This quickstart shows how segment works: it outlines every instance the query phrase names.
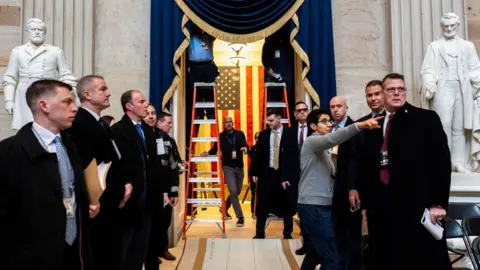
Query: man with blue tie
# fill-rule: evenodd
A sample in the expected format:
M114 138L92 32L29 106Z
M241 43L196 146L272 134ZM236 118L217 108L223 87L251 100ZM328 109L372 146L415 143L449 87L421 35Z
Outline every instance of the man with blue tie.
M96 215L97 206L89 206L80 158L73 143L63 130L71 127L77 111L71 86L55 80L39 80L32 84L26 92L26 101L35 119L21 128L17 134L0 143L0 169L2 173L0 180L0 269L49 269L53 270L76 269L93 269L89 239L89 210L91 218Z
M156 186L162 183L158 171L156 137L152 128L142 120L147 116L148 104L142 92L138 90L129 90L121 95L121 104L125 114L120 121L112 126L112 133L121 155L120 161L112 164L107 180L111 177L116 177L119 182L132 184L133 190L128 200L124 200L119 204L121 218L119 226L123 226L123 230L120 248L121 256L118 260L118 269L127 270L141 270L146 257L151 223L151 207L158 197L164 196L159 192L155 195Z

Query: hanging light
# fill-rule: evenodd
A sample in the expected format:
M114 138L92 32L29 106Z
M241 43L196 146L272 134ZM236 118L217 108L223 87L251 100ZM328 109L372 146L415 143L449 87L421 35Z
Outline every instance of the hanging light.
M238 67L239 66L245 62L246 58L242 56L237 56L239 55L235 56L229 58L230 62Z
M230 43L228 46L234 51L238 54L239 52L247 46L247 44L243 43Z

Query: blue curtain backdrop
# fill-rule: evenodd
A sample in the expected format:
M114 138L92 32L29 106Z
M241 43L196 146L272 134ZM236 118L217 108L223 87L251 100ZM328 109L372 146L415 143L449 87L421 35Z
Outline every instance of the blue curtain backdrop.
M297 12L299 20L299 32L295 38L309 57L310 65L310 70L307 77L320 98L320 106L327 109L330 98L336 95L335 67L334 56L332 15L331 0L304 0L303 4ZM160 111L163 97L170 86L175 75L172 60L175 52L185 37L181 30L182 12L174 0L151 0L151 34L150 101ZM199 17L220 30L234 34L252 33L272 24L291 7L296 0L186 0L187 4Z
M299 32L296 39L308 56L310 61L310 70L307 77L320 98L321 108L328 108L330 99L336 95L336 86L335 63L334 51L333 34L332 11L331 0L305 0L304 3L297 12L300 21Z
M232 0L228 1L224 0L185 0L185 2L192 10L197 15L210 25L225 32L240 34L246 34L255 32L263 29L269 26L278 20L294 4L295 0Z
M155 107L157 111L161 111L163 97L170 86L175 76L175 71L173 67L173 57L175 52L185 38L181 30L181 24L183 13L177 5L174 0L151 0L151 33L150 56L150 101Z

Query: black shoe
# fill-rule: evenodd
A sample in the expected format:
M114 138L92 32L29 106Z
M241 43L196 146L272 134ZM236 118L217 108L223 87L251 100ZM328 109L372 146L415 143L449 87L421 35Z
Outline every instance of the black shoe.
M255 239L265 239L265 235L262 236L256 235L252 238Z
M305 247L306 246L302 246L302 247L296 250L295 253L295 254L300 256L305 255L307 251Z
M244 218L242 217L243 218L239 218L236 224L236 227L243 227L244 225Z
M291 234L287 235L284 235L284 239L293 239L293 236L292 238Z
M256 220L256 215L252 215L252 219Z
M232 218L232 216L230 214L226 213L225 220L231 220Z

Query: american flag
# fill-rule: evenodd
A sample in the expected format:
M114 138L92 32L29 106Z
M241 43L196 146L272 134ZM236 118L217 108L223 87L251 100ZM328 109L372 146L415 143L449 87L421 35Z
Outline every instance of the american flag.
M216 78L217 102L218 110L240 110L240 67L220 67L219 70L220 75Z
M263 66L242 66L238 68L234 67L218 67L221 74L217 80L217 86L218 126L220 133L223 129L223 118L227 116L231 117L234 122L235 129L243 131L246 136L248 145L251 146L254 144L254 134L264 129L261 122L263 111L262 111L264 100L264 70ZM202 137L216 136L216 132L213 128L213 125L200 125L198 134L202 133ZM205 150L200 145L196 144L195 151L196 155L201 153ZM245 184L248 176L248 166L244 166ZM216 168L211 168L210 164L206 163L205 171L212 171ZM209 150L214 143L206 143L205 149ZM248 157L244 154L244 164L248 164Z

